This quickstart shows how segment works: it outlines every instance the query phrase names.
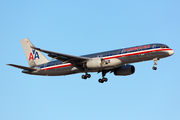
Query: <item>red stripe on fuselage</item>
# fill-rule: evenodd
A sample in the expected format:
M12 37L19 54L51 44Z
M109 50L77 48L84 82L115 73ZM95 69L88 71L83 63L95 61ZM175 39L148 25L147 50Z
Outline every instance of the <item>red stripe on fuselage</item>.
M157 49L142 51L138 51L134 53L128 53L120 55L112 56L103 58L106 59L104 60L110 59L124 57L131 56L135 55L148 53L162 51L173 50L169 48L165 48L167 49ZM73 65L70 63L67 64L55 66L44 68L42 68L43 72L45 70L49 70L58 68L67 67Z
M62 65L49 67L47 68L42 68L43 72L45 70L49 70L59 68L71 66L72 64L69 63L69 64Z

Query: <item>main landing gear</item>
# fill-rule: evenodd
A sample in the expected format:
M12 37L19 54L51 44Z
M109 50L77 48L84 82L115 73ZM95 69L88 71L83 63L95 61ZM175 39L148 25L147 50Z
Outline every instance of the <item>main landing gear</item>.
M88 75L86 71L86 74L81 76L83 78L81 79L86 79L91 77L91 75L89 73Z
M103 70L102 73L102 79L99 79L98 82L101 83L107 82L108 80L109 79L105 78L106 73L110 72L108 71ZM91 75L86 72L86 74L81 76L83 78L81 79L86 79L91 77Z
M152 69L155 70L157 70L156 64L157 66L157 60L158 62L159 58L154 58L153 61L154 61L154 65Z
M102 71L102 79L99 79L98 81L99 83L103 83L108 81L108 79L104 77L108 71Z

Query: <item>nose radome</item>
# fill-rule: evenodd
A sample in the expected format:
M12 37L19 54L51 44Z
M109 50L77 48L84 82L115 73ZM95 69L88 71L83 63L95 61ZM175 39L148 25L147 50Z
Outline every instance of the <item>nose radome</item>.
M171 49L169 52L169 55L173 55L174 53L173 49L172 51Z

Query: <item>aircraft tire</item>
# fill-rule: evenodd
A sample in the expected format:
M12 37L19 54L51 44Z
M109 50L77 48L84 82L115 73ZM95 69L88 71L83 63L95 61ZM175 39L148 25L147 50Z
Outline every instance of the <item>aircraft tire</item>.
M157 70L157 67L154 67L151 69L156 70Z
M106 82L109 80L107 78L103 78L103 81Z
M86 77L89 78L92 76L89 74L87 74Z
M98 83L104 83L104 80L102 79L97 80L100 82Z
M88 78L84 75L83 74L81 78L83 79L87 79Z

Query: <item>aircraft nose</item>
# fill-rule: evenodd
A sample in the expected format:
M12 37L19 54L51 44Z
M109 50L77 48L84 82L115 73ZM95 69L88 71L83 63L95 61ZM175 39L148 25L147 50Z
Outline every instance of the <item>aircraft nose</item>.
M171 49L169 52L169 55L173 55L174 53L173 49L172 51Z

